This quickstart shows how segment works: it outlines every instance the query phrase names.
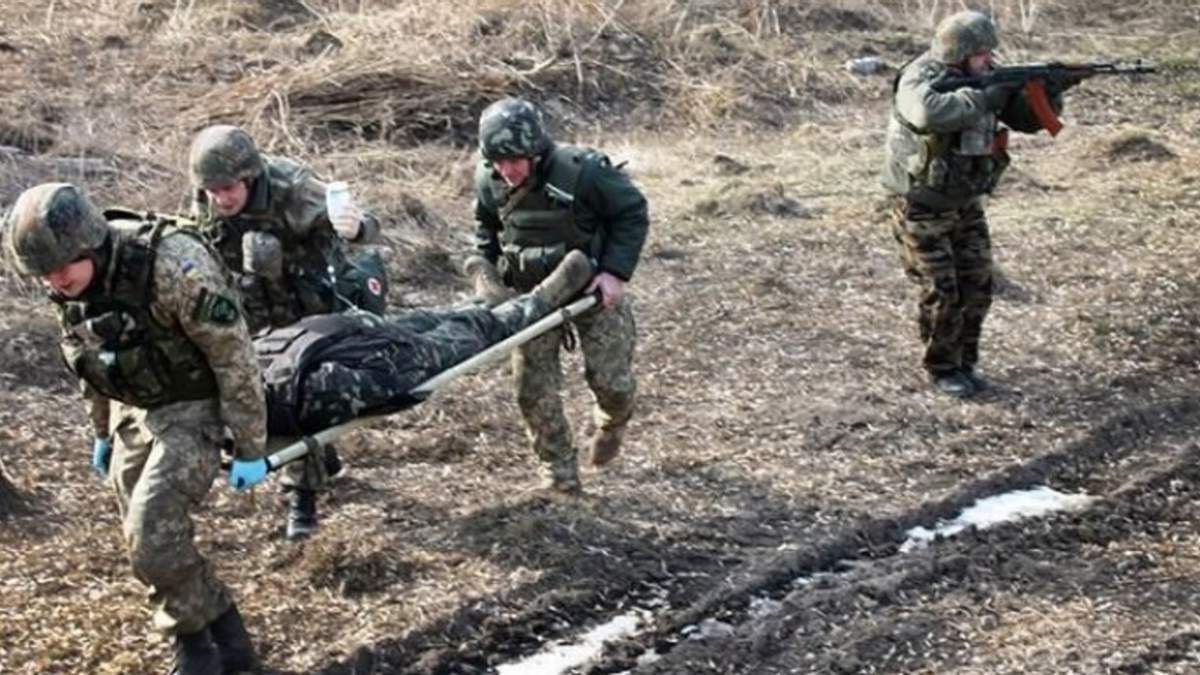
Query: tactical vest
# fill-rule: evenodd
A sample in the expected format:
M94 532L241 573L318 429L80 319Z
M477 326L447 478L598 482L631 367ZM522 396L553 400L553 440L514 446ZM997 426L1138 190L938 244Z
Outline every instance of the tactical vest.
M331 314L308 317L291 326L273 329L256 336L254 343L266 396L268 417L268 433L276 435L294 435L314 432L349 420L322 416L322 410L305 410L305 400L312 400L317 392L307 390L306 376L323 362L338 362L352 368L363 365L370 357L385 353L395 353L397 344L405 341L404 333L373 314L361 312L352 314ZM377 411L378 407L385 404L396 406L405 402L416 402L402 391L396 391L385 400L357 400L354 407L365 413ZM347 397L362 396L363 392L345 391L340 393Z
M244 302L248 325L253 333L264 327L289 325L303 316L338 311L334 275L348 266L345 248L335 233L311 233L303 238L283 221L284 206L282 199L308 178L308 170L302 165L283 158L269 158L266 171L257 179L265 184L253 186L253 190L267 190L268 204L263 212L243 213L229 217L214 217L201 228L228 268L233 271ZM264 232L277 238L282 243L284 263L283 280L275 281L244 272L242 238L249 231Z
M500 271L507 283L522 291L529 290L553 271L569 251L579 249L593 257L599 252L599 233L580 227L574 204L575 196L583 182L588 169L593 163L608 162L607 158L592 150L560 145L548 157L548 174L539 182L533 181L512 191L505 202L498 207L498 215L503 226L500 237L503 256L500 262ZM493 194L499 188L493 181Z
M907 196L915 201L936 209L954 209L981 195L992 193L1010 162L1007 146L1008 130L999 126L996 114L988 113L973 127L953 133L931 133L914 126L896 111L894 98L905 70L915 59L903 65L893 81L893 118L916 139L917 155L904 161L911 183Z
M157 245L166 236L195 236L176 227L174 221L150 216L134 231L113 230L114 242L106 278L102 281L107 287L104 297L85 301L61 300L59 309L63 330L60 347L68 368L103 396L143 410L179 401L212 398L218 394L215 377L201 350L177 329L160 324L148 310L155 298L154 269ZM121 219L134 214L129 212L105 211L105 219Z

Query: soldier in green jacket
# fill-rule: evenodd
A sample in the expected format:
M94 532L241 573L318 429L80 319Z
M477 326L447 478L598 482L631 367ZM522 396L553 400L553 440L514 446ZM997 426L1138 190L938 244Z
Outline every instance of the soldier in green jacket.
M58 310L62 326L61 350L66 364L81 381L93 426L92 468L115 488L121 513L124 537L134 575L151 589L154 626L174 638L174 673L202 675L251 669L257 661L241 617L228 592L194 544L190 512L202 502L220 468L221 446L231 444L237 466L265 455L266 409L250 334L224 269L198 237L169 221L123 212L99 212L81 190L70 184L49 183L24 191L7 216L5 244L18 272L41 278Z
M353 305L381 314L386 289L381 262L374 274L367 274L360 288L350 290L338 277L355 274L371 259L350 260L346 243L371 243L379 237L378 219L351 204L331 220L326 203L326 185L305 166L288 159L263 155L247 132L231 125L215 125L202 130L192 142L189 163L194 196L193 213L202 232L235 276L251 332L287 326L306 316L341 311ZM281 484L288 499L287 538L304 539L317 528L316 495L327 486L328 476L341 470L341 461L332 446L284 469Z
M953 397L967 398L987 385L976 372L982 326L992 301L992 258L989 232L984 210L986 196L993 191L1010 160L1006 149L1009 129L1034 134L1041 128L1019 84L996 84L983 89L962 88L942 93L933 88L938 79L955 76L980 76L992 69L998 41L996 26L988 16L974 11L963 11L941 21L929 50L905 66L896 78L882 183L894 196L893 231L907 276L919 286L918 327L925 349L923 363L936 390ZM1055 112L1062 110L1061 87L1047 92Z
M523 99L505 98L490 105L481 115L479 130L481 158L475 176L476 255L467 261L466 271L473 279L477 293L495 303L512 291L526 292L547 276L570 250L582 250L592 259L597 272L587 290L601 295L601 307L575 320L585 364L585 378L595 397L595 432L591 440L591 461L599 467L617 457L634 405L636 386L632 368L636 332L633 312L624 288L633 276L648 230L647 201L622 170L612 166L607 157L591 149L555 144L546 131L539 110ZM517 398L533 448L547 470L547 488L570 495L580 491L576 452L562 407L560 349L564 336L561 328L534 339L514 353L513 366Z

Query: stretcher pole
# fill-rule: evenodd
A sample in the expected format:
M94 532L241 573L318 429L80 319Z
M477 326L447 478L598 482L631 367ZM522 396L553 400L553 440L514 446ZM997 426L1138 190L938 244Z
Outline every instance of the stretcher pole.
M413 388L409 393L416 398L424 398L454 379L483 366L502 355L580 315L597 304L598 298L596 294L590 294L564 307L555 310L536 322L507 338L493 345L464 361L432 377ZM381 416L371 416L359 418L304 436L266 457L269 471L274 471L280 467L330 443L348 432L361 427Z

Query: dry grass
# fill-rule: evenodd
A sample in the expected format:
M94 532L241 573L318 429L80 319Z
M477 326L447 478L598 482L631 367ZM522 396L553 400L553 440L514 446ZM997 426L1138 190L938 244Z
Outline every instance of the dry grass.
M452 268L468 249L472 123L482 105L499 93L521 92L547 105L564 137L598 145L629 167L651 200L654 227L632 291L638 296L641 405L628 454L611 470L584 473L592 497L580 504L545 503L526 493L536 469L499 372L466 379L435 400L345 440L350 471L326 506L326 529L303 550L281 542L281 506L269 494L237 499L218 483L199 522L201 543L237 595L269 663L288 672L348 672L364 650L412 659L376 667L375 672L454 672L455 659L508 654L585 617L600 618L651 586L681 603L721 586L740 562L874 514L906 513L966 482L1087 443L1114 410L1156 405L1196 390L1194 336L1200 245L1191 226L1200 215L1196 11L1188 2L994 2L1007 30L1010 59L1148 55L1172 67L1148 83L1090 82L1069 94L1067 128L1057 140L1020 137L1016 165L990 210L1004 283L987 332L988 372L999 384L995 397L966 407L930 397L916 368L910 294L888 242L876 187L888 77L851 77L841 65L849 57L878 53L894 64L925 47L930 25L960 2L666 0L409 2L112 0L41 3L8 1L0 41L0 142L25 152L0 152L0 205L29 183L56 178L79 180L101 198L165 211L183 204L183 153L196 127L216 118L248 125L267 148L305 158L325 174L350 180L387 222L397 302L427 304L451 300L462 288ZM141 673L161 670L167 647L147 634L143 589L129 578L111 497L88 473L84 415L53 353L54 327L38 287L0 275L0 453L35 514L0 530L0 671ZM1008 629L1036 611L1104 629L1106 645L1143 647L1153 626L1087 621L1088 598L1050 604L1036 597L1014 607L974 644L974 663L1012 665L1034 648L1013 644ZM570 356L568 410L574 420L588 419L577 359ZM1035 644L1069 665L1072 635L1065 629ZM1121 481L1125 463L1080 478L1100 492ZM983 585L963 593L961 608L991 598ZM1131 452L1127 463L1154 464L1154 452Z
M85 171L69 164L0 173L84 180L106 199L119 199L134 207L172 210L184 206L180 166L190 136L202 125L221 120L247 126L267 149L322 164L324 157L373 142L395 162L395 148L431 141L470 146L478 111L501 94L523 94L543 103L562 137L586 137L598 130L675 128L728 133L831 119L844 105L876 103L886 97L886 78L858 78L841 69L843 60L876 53L895 65L924 48L930 25L960 4L931 0L881 3L853 0L831 2L752 0L542 0L522 4L507 0L371 2L256 0L252 2L105 0L100 2L8 3L8 29L0 43L0 83L8 94L0 104L0 143L32 153L99 162ZM1073 56L1096 56L1094 30L1075 31L1071 23L1086 15L1082 0L994 0L988 5L1008 29L1013 56L1066 51ZM1164 4L1163 13L1148 8L1132 20L1144 30L1166 25L1163 17L1181 12ZM18 183L0 180L0 204L12 198Z

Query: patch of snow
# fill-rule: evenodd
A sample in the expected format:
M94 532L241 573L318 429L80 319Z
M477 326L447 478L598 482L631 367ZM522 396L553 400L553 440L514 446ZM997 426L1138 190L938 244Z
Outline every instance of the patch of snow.
M496 668L498 675L559 675L570 669L584 664L600 655L604 645L609 641L634 634L642 621L642 617L635 611L617 617L594 628L583 636L579 642L567 644L561 642L552 644L538 653L517 663L501 665Z
M688 632L688 639L697 641L715 638L724 638L731 637L734 633L734 627L727 623L711 618L706 618L700 624L698 628L692 627L694 630Z
M749 616L755 620L761 620L777 613L783 608L783 603L766 597L756 597L750 602L749 609Z
M907 540L900 546L900 553L906 553L924 547L936 537L950 537L972 526L984 530L995 525L1023 518L1038 517L1057 512L1085 510L1096 498L1085 494L1065 494L1044 486L1036 488L1021 490L982 499L963 511L956 519L939 523L933 530L919 526L909 530Z

